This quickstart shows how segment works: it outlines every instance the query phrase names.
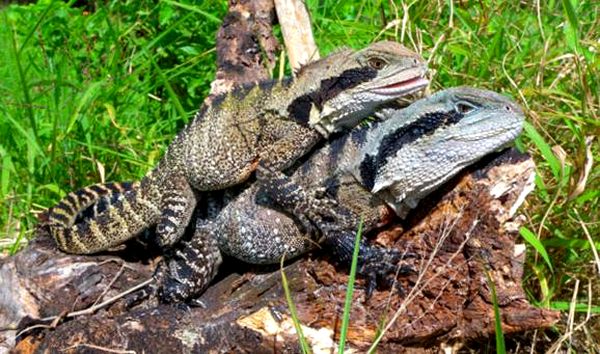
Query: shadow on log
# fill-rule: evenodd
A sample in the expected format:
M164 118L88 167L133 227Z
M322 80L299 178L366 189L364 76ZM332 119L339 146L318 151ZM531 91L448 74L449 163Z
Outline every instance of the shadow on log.
M363 302L364 292L359 278L353 304L348 336L349 346L361 350L367 349L374 340L380 321L391 322L379 347L380 352L395 352L410 348L437 350L441 344L463 343L488 337L494 333L493 303L487 273L495 286L505 333L550 326L558 320L558 313L533 307L527 302L521 286L524 256L524 245L515 245L521 218L513 214L533 185L534 165L530 158L510 150L477 166L422 203L416 212L405 223L379 233L374 241L388 246L409 249L419 255L414 264L420 273L399 279L405 294L389 289L377 290L367 304ZM134 259L130 251L94 256L70 256L57 251L48 235L41 234L23 251L0 265L1 326L11 324L19 328L4 333L5 349L13 344L18 331L27 330L18 337L15 351L26 353L60 349L69 352L88 352L102 349L142 352L205 352L211 348L221 352L294 352L298 350L295 332L284 297L279 269L262 269L262 273L240 271L228 275L209 288L200 298L206 308L160 305L149 301L127 312L121 299L93 313L64 318L66 313L87 308L132 287L151 276L155 259ZM325 256L316 253L291 263L285 269L305 335L315 352L328 352L338 338L347 279L346 269L336 269ZM60 320L37 321L31 320L63 314Z

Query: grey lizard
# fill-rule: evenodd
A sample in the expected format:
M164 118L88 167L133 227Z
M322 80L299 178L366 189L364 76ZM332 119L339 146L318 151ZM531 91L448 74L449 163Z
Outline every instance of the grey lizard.
M202 292L217 272L222 252L249 263L260 264L278 263L284 256L288 259L304 253L321 244L334 253L341 262L350 264L358 219L363 218L366 231L381 226L390 219L390 208L403 218L422 199L464 168L490 153L507 146L520 134L524 117L521 108L509 99L494 92L466 87L460 87L440 91L403 109L386 109L379 112L383 120L354 130L329 144L312 156L289 177L279 172L261 168L262 180L252 185L227 204L213 221L201 220L191 241L181 243L157 273L162 282L160 293L162 299L168 302L181 301ZM362 242L359 255L359 272L370 280L368 292L372 291L375 277L393 271L404 255L400 250L371 246ZM217 255L209 260L208 254Z

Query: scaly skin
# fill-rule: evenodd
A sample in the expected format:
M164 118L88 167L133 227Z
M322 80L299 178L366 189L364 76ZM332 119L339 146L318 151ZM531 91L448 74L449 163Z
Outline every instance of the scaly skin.
M207 262L206 255L223 252L249 263L261 264L276 263L284 256L288 259L308 251L318 244L324 245L343 263L350 263L358 221L362 215L366 232L388 221L390 206L401 218L424 197L467 166L488 154L509 145L520 133L524 117L520 108L507 98L489 91L462 87L441 91L402 110L388 109L379 112L385 120L366 127L356 129L350 134L334 141L314 155L291 176L261 168L261 180L245 190L225 207L212 222L201 220L191 241L181 243L157 275L164 278L160 293L163 301L171 302L184 300L204 291L220 264ZM359 272L369 279L368 293L372 290L376 277L395 271L396 265L405 255L399 250L368 246L363 242L359 255Z
M393 42L378 42L358 51L344 50L308 65L299 72L295 80L263 82L239 88L214 100L211 105L203 107L193 120L178 134L157 166L128 192L114 194L118 199L95 217L74 225L75 215L110 192L98 186L71 193L49 212L49 228L60 249L68 253L90 254L114 247L156 225L156 244L167 249L181 237L191 218L201 192L227 188L241 183L248 179L259 164L269 169L280 170L289 166L306 153L318 142L332 133L354 125L381 104L419 90L427 84L424 62L418 55Z

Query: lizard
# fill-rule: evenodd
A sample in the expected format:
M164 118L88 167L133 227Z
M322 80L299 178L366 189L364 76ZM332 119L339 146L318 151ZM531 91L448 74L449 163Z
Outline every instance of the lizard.
M322 245L336 256L339 261L346 264L351 262L355 239L357 221L362 218L365 232L384 226L394 214L402 218L418 205L419 201L465 168L490 153L506 148L521 133L524 117L522 109L510 99L492 91L467 87L459 87L440 91L403 109L383 109L379 111L380 120L359 128L331 142L309 158L290 175L260 167L259 180L226 204L213 220L200 220L190 241L182 241L159 268L156 274L159 283L158 293L163 302L175 302L189 299L203 291L216 274L224 253L251 264L270 264L298 256ZM367 298L373 290L379 277L394 273L398 263L409 254L398 250L375 246L362 242L359 251L359 273L367 278ZM411 266L400 266L400 273L411 271Z
M241 183L248 179L259 165L278 170L286 168L308 152L320 141L335 133L354 126L377 107L394 99L419 91L427 85L425 62L419 55L394 42L380 41L357 51L346 49L304 66L293 79L260 82L239 87L228 93L217 97L202 107L192 120L173 140L162 158L154 168L124 193L113 193L118 199L95 217L75 224L75 215L119 185L96 185L70 193L48 212L48 227L59 248L67 253L86 254L96 253L121 244L151 227L155 227L155 242L160 247L166 249L173 245L183 234L191 218L201 192L224 189Z
M181 243L161 271L163 282L161 291L163 300L177 302L201 291L212 278L221 260L220 253L226 253L249 263L260 264L277 263L285 254L289 259L312 249L321 242L334 252L342 262L349 262L354 242L355 221L362 215L367 231L384 225L390 219L390 208L401 218L418 205L418 201L468 165L495 150L501 149L512 141L521 131L523 113L518 106L506 98L490 91L462 87L441 91L402 110L385 109L377 113L383 121L358 129L332 142L306 161L290 179L265 171L273 185L256 183L227 204L213 221L201 220L191 241ZM362 243L360 251L361 273L371 277L383 273L404 255L396 251L372 247ZM316 200L313 193L306 193L303 189L326 195L335 201L323 209L322 197ZM315 223L324 234L321 240L315 240ZM132 185L114 187L120 194ZM206 255L214 254L215 263L207 262ZM291 208L293 217L281 209ZM110 199L105 199L103 204L111 204ZM96 205L103 210L107 205ZM424 174L420 170L430 171Z

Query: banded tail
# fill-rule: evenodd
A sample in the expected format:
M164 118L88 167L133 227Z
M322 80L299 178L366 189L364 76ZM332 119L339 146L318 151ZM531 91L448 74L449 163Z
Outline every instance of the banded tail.
M140 198L139 194L140 182L130 182L120 183L114 182L95 184L70 193L55 206L49 209L47 224L54 239L60 249L68 253L87 254L109 249L112 243L106 237L114 232L120 235L119 229L123 231L123 227L128 230L136 225L145 224L141 218L132 224L130 219L135 219L135 213L142 212L132 205L132 200ZM116 224L107 220L107 216L116 221ZM124 224L123 219L127 219L128 226Z
M105 210L116 201L115 198L119 195L131 190L136 187L139 183L126 182L122 183L118 182L110 182L108 183L100 183L88 186L74 192L71 192L56 205L48 210L49 225L65 227L70 227L83 220L93 218L102 211Z

